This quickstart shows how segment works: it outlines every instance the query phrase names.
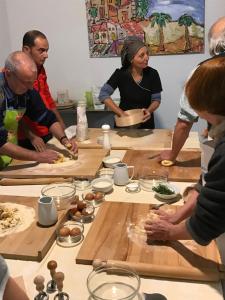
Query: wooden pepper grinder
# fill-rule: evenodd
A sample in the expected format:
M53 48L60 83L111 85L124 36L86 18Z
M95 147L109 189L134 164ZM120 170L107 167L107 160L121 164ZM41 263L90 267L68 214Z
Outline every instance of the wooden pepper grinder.
M38 295L35 296L34 300L48 300L49 298L49 297L45 291L44 290L44 282L45 280L43 276L39 275L37 275L34 279L34 281L33 281L36 286L36 290L39 292Z
M48 262L47 267L50 271L51 278L52 278L47 284L47 292L49 293L53 293L58 290L57 289L56 283L54 279L54 274L55 276L57 266L57 262L54 260L52 260Z
M63 290L63 281L65 277L64 278L64 273L62 272L56 272L54 276L54 279L57 285L58 293L55 295L54 300L58 299L59 300L69 300L69 295L61 290Z

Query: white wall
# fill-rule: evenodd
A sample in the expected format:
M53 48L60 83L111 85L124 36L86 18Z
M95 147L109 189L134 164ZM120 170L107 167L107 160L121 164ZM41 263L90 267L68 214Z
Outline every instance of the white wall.
M78 99L83 98L84 91L89 89L94 85L102 85L109 77L116 67L120 67L120 58L89 58L88 45L87 27L85 7L85 0L67 0L63 1L47 0L0 0L6 3L8 18L8 27L11 44L11 50L15 50L21 47L21 42L23 34L27 31L33 29L38 29L47 35L50 45L49 58L46 63L48 75L48 81L54 97L57 90L68 88L71 98ZM163 128L173 128L179 107L179 99L185 79L194 66L208 57L207 34L206 36L206 47L205 54L160 56L155 56L150 58L150 65L158 70L163 84L163 98L162 103L157 113L157 126ZM224 0L205 0L205 22L206 34L211 25L218 18L225 15L225 9ZM2 12L0 9L0 21ZM196 128L200 126L200 121Z
M2 67L7 56L11 50L10 40L8 22L9 24L8 17L6 7L6 2L1 0L0 1L0 50L0 61L1 63L0 68Z

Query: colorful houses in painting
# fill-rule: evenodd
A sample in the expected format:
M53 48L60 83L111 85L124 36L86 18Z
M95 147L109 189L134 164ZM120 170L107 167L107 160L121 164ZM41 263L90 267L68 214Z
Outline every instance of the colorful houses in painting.
M107 48L107 52L108 56L115 56L119 54L124 40L127 36L132 35L137 35L143 39L144 35L143 31L140 26L134 21L136 14L136 9L135 0L91 0L86 2L88 23L89 33L89 39L91 56L98 56L101 51L100 49L105 50ZM104 44L108 46L103 48Z
M110 57L119 55L122 47L124 39L128 36L135 35L144 41L148 47L151 55L157 54L198 53L204 51L204 24L198 24L194 18L187 14L180 11L181 15L173 19L172 15L160 12L150 12L150 6L151 0L86 0L86 6L88 25L89 43L90 57Z

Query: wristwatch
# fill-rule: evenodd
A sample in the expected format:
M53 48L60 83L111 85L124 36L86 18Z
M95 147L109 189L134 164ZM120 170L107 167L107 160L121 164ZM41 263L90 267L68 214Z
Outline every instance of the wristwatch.
M65 137L67 139L66 135L65 135L63 136L59 139L59 140L62 145L62 141Z

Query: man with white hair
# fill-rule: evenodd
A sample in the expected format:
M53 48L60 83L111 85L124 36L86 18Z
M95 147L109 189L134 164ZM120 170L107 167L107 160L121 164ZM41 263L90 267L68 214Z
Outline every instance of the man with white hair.
M65 146L69 144L72 145L71 150L75 152L77 149L76 143L68 141L61 126L57 121L54 113L48 110L43 103L38 92L33 89L33 83L37 75L37 69L35 64L29 55L21 51L17 51L10 54L6 60L4 69L0 74L0 170L10 163L12 158L16 159L41 162L52 163L58 158L58 154L54 151L48 150L41 152L32 151L21 147L17 145L17 137L18 123L23 115L27 115L31 119L40 123L48 127L51 133Z

